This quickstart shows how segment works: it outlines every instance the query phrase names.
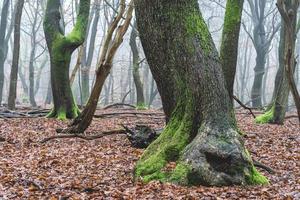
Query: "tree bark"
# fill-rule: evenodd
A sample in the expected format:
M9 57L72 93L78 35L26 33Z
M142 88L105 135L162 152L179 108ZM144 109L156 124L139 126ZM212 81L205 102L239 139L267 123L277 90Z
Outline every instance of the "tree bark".
M135 0L138 27L140 31L140 36L146 56L160 92L162 94L174 83L173 87L177 96L176 106L172 113L170 120L160 137L149 146L137 164L135 171L135 176L145 181L157 180L177 182L182 184L205 185L231 185L262 184L267 183L266 178L259 174L254 167L250 156L245 147L241 136L238 131L234 114L232 110L230 98L225 86L225 82L220 60L211 36L199 10L198 0L178 0L174 1L148 0ZM165 68L172 72L172 82L159 76ZM170 162L177 162L174 170L166 171L164 167ZM162 89L162 85L167 86Z
M225 15L221 47L220 56L221 61L228 91L232 101L233 101L233 95L235 77L236 73L236 69L238 53L239 40L241 21L243 8L244 0L228 0L226 6L226 11Z
M79 113L78 107L74 99L71 88L69 78L69 67L72 53L84 42L87 29L88 20L89 14L90 0L81 0L79 6L79 11L77 17L76 23L73 29L69 35L65 36L60 25L61 14L60 11L60 0L48 0L47 4L46 13L44 21L44 28L48 49L49 49L51 66L51 82L54 107L47 117L57 118L63 120L67 118L70 119L77 117Z
M22 13L24 4L24 0L18 0L17 5L15 16L14 27L14 39L13 54L12 69L11 67L10 82L9 90L8 103L8 107L11 111L15 109L15 104L17 88L17 84L18 74L20 46L21 22Z

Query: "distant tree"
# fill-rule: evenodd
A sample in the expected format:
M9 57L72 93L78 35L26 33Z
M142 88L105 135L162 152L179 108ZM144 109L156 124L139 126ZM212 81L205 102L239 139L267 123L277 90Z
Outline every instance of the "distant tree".
M16 9L14 25L14 37L13 56L12 65L11 69L10 80L9 90L8 103L8 108L12 110L14 110L15 109L15 105L17 89L18 72L19 64L20 43L21 29L21 20L24 3L24 0L18 0Z
M140 66L140 60L138 48L136 40L138 34L136 28L136 21L134 24L134 28L132 28L130 39L130 45L132 53L132 58L133 60L132 65L133 63L133 68L132 72L135 85L136 89L136 93L137 101L136 103L138 108L142 108L145 107L145 101L143 87L143 83L142 83L139 70Z
M4 0L2 6L1 14L0 29L0 104L2 103L2 99L4 82L4 64L7 56L8 48L8 43L10 36L11 33L13 29L13 22L11 22L11 25L8 31L7 32L7 27L9 10L10 0Z
M255 73L251 93L252 107L262 107L262 96L263 78L265 73L266 59L273 39L275 35L279 30L280 26L274 19L275 9L269 9L268 4L272 4L274 0L270 1L262 0L247 0L250 8L251 19L253 24L253 34L247 32L251 39L254 45L256 52L256 64L254 68ZM268 19L273 19L268 24Z
M176 97L175 106L166 127L159 137L146 150L138 162L135 169L135 176L147 182L153 180L170 181L183 184L204 185L233 185L264 184L268 182L254 167L250 156L244 145L243 139L238 130L229 95L225 85L225 81L219 56L207 26L202 17L197 0L179 0L173 1L151 0L135 0L138 27L143 47L153 75L159 89L160 95L164 93L172 83ZM176 168L171 171L165 171L165 166L170 162L176 162ZM161 73L167 67L172 74ZM167 81L172 78L171 82Z
M267 110L264 114L257 117L256 120L257 123L268 123L283 124L284 122L288 104L288 99L290 92L290 87L288 77L286 74L287 72L287 68L291 65L287 66L286 59L292 59L287 57L288 52L291 51L291 48L295 49L296 37L289 39L290 35L298 35L297 34L296 24L297 18L297 11L295 16L291 16L291 21L286 22L286 21L282 16L281 30L279 46L278 51L279 63L279 67L276 75L275 82L275 87L271 104ZM277 4L283 6L283 10L289 11L289 9L297 10L295 2L291 2L294 0L288 0L283 4ZM292 74L294 74L295 69L296 65L295 60L294 63L291 67ZM290 26L291 26L292 30L288 30ZM286 23L292 23L288 25ZM291 34L290 31L294 32Z
M79 7L79 11L77 16L76 23L71 33L66 36L61 26L62 13L60 11L61 4L60 0L48 0L44 22L44 30L48 48L50 54L51 68L51 82L54 107L47 117L54 117L60 119L64 119L68 118L71 119L77 117L80 111L73 97L69 79L69 67L72 53L84 42L87 28L90 6L90 0L80 0Z
M87 101L89 97L90 93L90 72L95 50L95 44L98 28L98 24L100 16L100 2L101 1L97 0L94 2L93 9L93 19L90 30L90 34L89 45L85 45L82 61L81 72L82 92L82 97L83 103L84 105Z
M39 28L41 24L41 21L39 21L39 11L38 11L40 7L40 0L38 0L35 2L35 6L33 10L31 10L32 12L33 18L31 26L32 27L31 32L31 48L29 62L29 98L31 106L36 107L37 105L35 99L35 62L37 43L37 35Z

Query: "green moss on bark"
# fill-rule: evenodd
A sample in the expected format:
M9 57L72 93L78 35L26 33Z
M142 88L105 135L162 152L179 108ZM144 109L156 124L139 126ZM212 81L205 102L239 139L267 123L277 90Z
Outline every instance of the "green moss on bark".
M185 24L188 34L192 37L194 37L196 34L199 38L200 43L201 45L201 49L206 53L204 54L209 55L213 48L212 46L211 39L211 35L205 22L203 18L200 13L196 10L192 10L192 11L187 13L185 16Z
M222 32L230 33L228 32L234 31L236 26L240 26L239 25L241 21L242 11L242 7L243 3L239 3L242 1L240 0L228 0L227 3L225 17L224 24L224 28L223 26L224 31Z
M148 182L152 180L159 180L163 181L167 180L171 177L171 173L161 172L168 162L172 162L177 161L180 156L182 151L186 146L189 142L193 119L189 112L184 112L192 108L192 103L185 107L184 104L179 102L173 113L173 116L163 132L146 150L141 158L137 164L135 170L135 176L143 181ZM189 98L187 94L187 99ZM186 99L183 101L187 101Z

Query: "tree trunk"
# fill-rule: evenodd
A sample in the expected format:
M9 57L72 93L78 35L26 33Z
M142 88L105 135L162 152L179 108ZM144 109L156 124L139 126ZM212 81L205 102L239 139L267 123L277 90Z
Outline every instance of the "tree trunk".
M51 79L49 79L48 87L47 88L47 92L45 100L45 105L50 104L51 104L51 103L53 99L51 85Z
M278 0L277 2L277 6L282 17L285 23L285 40L284 65L285 75L288 81L293 97L295 104L297 109L299 122L300 122L300 98L294 78L294 72L296 64L295 51L295 45L297 37L297 14L300 2L295 0L288 0L283 2L283 0Z
M7 54L7 43L5 40L7 25L7 21L9 10L10 0L4 0L2 6L1 16L0 27L0 106L2 102L3 89L4 83L4 64Z
M133 62L133 77L136 89L137 104L137 108L141 108L141 109L145 108L145 101L143 89L143 84L141 80L139 69L139 54L137 45L136 40L137 36L136 25L136 21L134 24L134 28L132 28L132 30L130 38L130 45L132 53Z
M224 22L222 41L221 47L220 56L221 61L228 91L232 101L233 101L234 82L236 73L236 69L238 53L239 40L241 21L243 8L244 0L228 0L226 6L226 10Z
M117 15L114 20L110 26L106 36L103 47L101 51L97 70L96 71L96 81L92 90L91 96L90 96L86 106L83 111L73 122L69 128L63 130L63 132L70 133L83 133L88 127L91 123L95 112L97 107L98 102L104 83L106 79L109 74L112 67L112 62L115 55L120 45L123 41L123 37L127 30L129 26L132 17L133 7L133 1L131 1L128 7L126 18L124 20L123 24L118 24L122 18L126 8L125 1L126 0L122 0L120 4L120 9Z
M262 184L267 183L266 178L259 174L254 167L250 156L245 147L241 136L238 131L228 92L225 86L224 76L218 54L210 34L200 12L197 0L178 0L174 1L146 0L135 0L137 20L141 39L151 70L160 92L162 94L174 83L173 87L177 100L169 122L160 137L149 146L137 164L135 171L135 176L145 181L155 180L170 181L184 184L203 185L229 185ZM172 82L159 76L166 67L173 72ZM177 162L175 170L167 171L164 167L170 162Z
M278 51L279 63L279 67L276 75L275 82L275 86L273 94L273 97L271 105L264 114L257 117L255 121L262 124L266 123L283 124L284 122L287 107L288 103L288 99L290 90L288 83L287 77L285 75L284 63L285 41L285 37L286 32L285 27L283 19L282 22L280 38L280 39Z
M72 31L69 35L65 36L60 25L61 15L59 11L60 5L60 0L48 0L47 4L46 13L44 21L44 28L48 49L49 49L51 66L51 82L54 107L47 117L53 117L64 120L65 118L71 119L77 117L79 113L78 107L74 99L71 88L69 78L69 67L72 53L83 43L85 38L88 21L89 12L90 0L81 0L79 6L79 11L77 17L76 23Z
M111 67L111 65L106 65L108 66L101 66L97 72L96 80L90 96L84 110L83 111L72 123L70 127L67 132L70 133L82 133L88 128L92 121L95 112L97 107L98 101L105 81L110 71Z
M97 29L100 15L99 14L100 11L99 2L96 2L95 8L94 19L91 28L91 33L89 46L88 50L88 54L86 59L85 66L82 66L81 72L82 74L82 91L83 103L85 104L87 101L89 97L90 93L90 83L89 78L90 80L90 74L91 66L94 54L95 48L95 44L97 32Z
M262 50L257 50L256 65L254 69L255 74L254 79L254 80L251 92L252 106L255 107L261 107L262 105L262 88L263 78L265 71L266 57L266 53Z
M38 17L38 11L37 11L39 7L39 1L37 1L36 4L36 11L34 15L34 20L32 26L31 46L30 60L29 63L29 95L30 103L32 107L36 107L37 105L35 99L35 85L34 68L34 64L36 49L36 37L37 31L36 29Z
M11 70L10 79L10 83L8 101L8 107L11 111L15 109L15 104L17 88L18 71L19 63L20 40L21 20L24 3L24 0L18 0L17 5L17 9L15 14L14 31L14 38L13 57L12 66Z

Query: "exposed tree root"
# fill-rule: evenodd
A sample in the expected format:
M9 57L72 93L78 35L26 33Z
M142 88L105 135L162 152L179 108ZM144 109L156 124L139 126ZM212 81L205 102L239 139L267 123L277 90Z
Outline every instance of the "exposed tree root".
M51 140L56 139L76 138L79 138L85 140L93 140L101 138L107 136L111 135L126 134L125 130L123 129L118 129L120 130L116 130L106 131L101 133L97 135L85 136L86 135L76 134L64 134L56 135L49 137L46 138L40 141L40 143L45 143ZM58 132L62 130L63 129L59 129Z

